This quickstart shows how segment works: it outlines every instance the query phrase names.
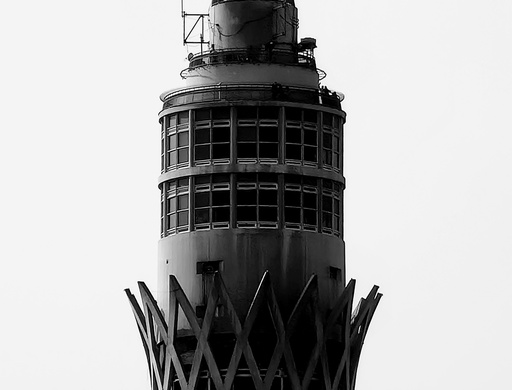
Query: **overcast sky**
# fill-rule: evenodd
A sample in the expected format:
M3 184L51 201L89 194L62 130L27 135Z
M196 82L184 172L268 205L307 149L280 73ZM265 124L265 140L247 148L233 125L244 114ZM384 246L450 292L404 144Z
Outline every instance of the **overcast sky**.
M328 73L324 84L347 95L342 107L348 113L345 135L345 223L348 277L357 279L357 296L365 295L377 283L385 295L376 313L364 347L358 375L357 390L454 390L511 389L512 263L512 3L508 0L334 0L314 1L299 0L300 36L317 38L317 65ZM181 44L180 6L177 0L134 0L44 1L8 1L0 7L1 60L0 65L0 167L1 171L0 244L0 389L92 390L150 390L143 348L123 289L141 280L156 289L156 252L159 235L159 196L158 188L160 133L157 117L160 108L159 93L183 85L178 72L186 67L187 50ZM208 0L187 1L187 11L207 12Z

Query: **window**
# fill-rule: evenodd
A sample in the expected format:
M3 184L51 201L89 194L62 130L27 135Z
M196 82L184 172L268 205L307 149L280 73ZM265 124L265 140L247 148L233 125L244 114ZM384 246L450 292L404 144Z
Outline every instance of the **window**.
M165 150L167 155L165 164L166 166L166 171L188 166L189 160L189 115L188 111L179 112L179 113L169 115L165 117L164 121L166 128Z
M194 196L194 221L196 230L203 230L213 228L228 228L230 219L230 180L229 175L206 175L195 177Z
M340 135L341 131L340 125L341 125L340 117L329 113L323 112L323 132L322 136L323 140L322 151L322 162L325 169L333 169L336 171L340 171L341 165L340 153L341 139Z
M162 117L160 121L161 125L161 173L164 173L166 168L166 164L165 160L166 150L165 146L166 142L166 126L165 121L166 123L166 118L164 117L163 119Z
M240 163L277 163L279 154L279 130L278 125L279 107L260 107L249 106L245 107L237 107L237 161Z
M167 235L176 233L177 232L187 231L189 228L189 178L185 178L168 182L164 188L166 189L166 203L165 207L166 215L166 219L165 223L167 230Z
M317 200L317 178L303 177L295 175L285 175L285 182L284 206L285 210L285 228L296 229L302 229L312 231L317 231L317 211L318 207Z
M317 166L318 160L318 141L317 118L317 112L313 110L303 110L296 108L287 107L285 112L286 116L285 139L285 159L287 163L301 165Z
M203 109L195 111L195 126L194 134L195 138L194 159L195 165L225 164L230 162L230 142L231 138L230 125L230 107L219 107L211 109Z
M279 180L280 175L272 173L237 173L233 175L236 180L232 187L232 174L218 174L194 176L191 181L188 177L162 183L161 204L161 237L192 230L226 229L232 226L231 221L236 218L236 228L264 228L277 229L282 217L284 228L308 231L338 236L342 234L341 217L342 184L336 181L308 176L287 174ZM233 187L236 191L232 192Z
M277 175L273 174L238 174L237 191L237 227L251 227L274 228L278 228L278 186Z
M340 209L341 187L339 183L328 180L323 180L322 187L322 233L340 235L341 221Z

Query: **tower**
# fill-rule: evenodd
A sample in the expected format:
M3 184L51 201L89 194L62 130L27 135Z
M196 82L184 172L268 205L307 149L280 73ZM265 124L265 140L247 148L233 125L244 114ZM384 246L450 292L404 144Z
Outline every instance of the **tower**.
M155 299L145 284L139 282L142 304L126 289L147 354L152 390L185 389L329 389L353 389L361 348L370 321L381 296L375 286L353 311L352 305L355 281L346 282L343 231L343 128L346 113L341 109L342 95L319 86L319 81L325 74L316 67L314 55L317 40L310 38L297 39L298 13L293 0L213 0L208 17L210 38L208 48L190 57L188 67L182 73L186 86L162 94L163 108L159 115L162 135L161 172L159 183L161 194L161 237L158 250L158 293Z

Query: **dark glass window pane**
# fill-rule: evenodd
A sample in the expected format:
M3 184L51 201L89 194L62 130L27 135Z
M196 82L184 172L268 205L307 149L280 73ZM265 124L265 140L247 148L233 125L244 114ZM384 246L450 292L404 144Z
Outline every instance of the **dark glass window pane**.
M177 123L177 116L174 114L169 117L169 126L171 127L175 127Z
M208 109L202 109L200 110L196 110L195 113L195 117L196 121L209 120L210 118L210 110Z
M256 143L239 143L238 146L238 158L256 158L257 156L257 147Z
M230 157L230 145L228 144L213 144L212 147L212 158L215 159L229 159Z
M240 221L256 221L256 214L257 208L255 207L249 207L239 206L237 209L237 220Z
M212 138L212 142L229 142L230 140L230 128L228 127L214 127L212 131L213 131Z
M286 120L293 120L300 121L301 119L301 110L297 108L286 108L285 115L286 113Z
M333 127L337 129L341 128L340 127L340 117L338 116L334 116L334 122Z
M301 129L299 128L286 128L286 142L289 143L295 143L300 144L302 143L301 134Z
M332 165L332 152L330 151L324 150L323 153L323 163L327 165Z
M287 175L286 174L285 179L286 184L300 184L301 182L301 177L298 175Z
M317 219L316 221L317 215L316 210L311 210L305 209L303 210L304 220L304 224L309 225L316 225L317 223Z
M259 173L258 176L259 182L262 183L277 183L278 179L277 180L277 175L273 174L263 173Z
M317 121L317 112L313 110L304 110L304 121L307 122L311 122L316 123Z
M177 164L177 152L175 151L171 151L170 154L170 159L169 163L170 165L174 165Z
M339 137L335 136L334 135L333 143L333 147L334 145L333 149L335 152L339 152L340 148L340 141Z
M332 135L327 133L324 133L323 136L323 147L327 149L332 149Z
M170 134L170 149L176 149L177 145L177 136L176 134L172 134L171 136Z
M286 159L302 160L301 151L301 146L299 145L286 145Z
M242 173L238 174L238 182L243 182L247 183L247 182L251 183L255 183L256 181L256 174L254 174L248 173L250 174L245 173Z
M317 149L316 147L312 147L304 146L304 160L307 161L313 162L317 162Z
M212 115L214 120L217 119L230 119L230 107L218 107L212 109Z
M260 190L260 195L259 204L262 205L276 205L277 207L277 190Z
M322 199L322 205L323 211L332 212L332 198L327 196L323 196Z
M259 141L262 142L278 142L278 131L277 127L272 127L260 126L259 131Z
M301 197L301 193L298 191L285 191L285 205L288 206L293 206L300 207Z
M212 194L212 202L213 206L229 205L230 203L230 193L227 189L226 191L213 191Z
M238 119L257 119L257 108L255 107L248 106L244 107L238 107L237 110L237 115Z
M285 222L298 223L300 223L300 208L285 208Z
M169 213L172 213L176 211L177 201L176 197L172 197L174 198L169 199L168 210Z
M273 158L277 159L278 157L278 144L276 143L260 143L260 158Z
M332 126L333 119L333 115L329 113L323 113L323 125L326 126Z
M176 214L173 214L168 216L168 227L171 228L175 228L176 226Z
M178 226L183 226L188 225L188 211L184 211L186 212L178 212Z
M241 141L256 142L257 138L256 127L250 126L246 126L248 127L238 127L238 141Z
M178 133L178 146L187 146L188 144L188 131L186 131Z
M334 213L339 215L340 211L340 201L336 199L334 199Z
M210 205L210 192L200 192L195 194L195 207L197 208L206 207Z
M333 182L330 180L325 179L322 181L324 189L327 189L332 190L333 186Z
M200 145L195 147L195 160L205 160L210 159L210 144L206 144L208 145Z
M315 209L317 208L317 195L313 193L309 193L305 192L303 194L303 206L304 208Z
M178 123L181 124L185 124L189 122L189 115L188 111L178 112Z
M278 215L277 211L277 207L260 207L259 210L259 219L260 221L271 222L277 222L277 215Z
M195 223L197 224L208 223L210 219L209 212L209 208L205 208L207 209L200 209L195 211Z
M340 230L340 217L336 216L334 218L334 229L339 232Z
M255 189L253 190L238 190L237 193L237 204L240 205L256 205L257 203L257 193Z
M178 151L178 163L188 162L188 148L183 148Z
M317 131L309 130L305 129L304 132L304 143L310 145L317 145Z
M230 175L228 174L215 174L217 175L213 175L212 180L213 183L229 183L230 179Z
M230 214L230 208L228 207L219 207L217 208L213 208L212 211L212 218L213 222L229 222Z
M328 228L332 228L332 214L331 214L327 212L323 212L322 215L322 226Z
M262 106L264 107L260 107L260 114L259 118L262 119L277 119L279 116L279 107L268 107Z
M208 184L210 181L210 179L208 175L203 175L199 176L196 176L195 179L195 183L196 185L201 184Z
M209 128L206 128L202 129L196 129L195 134L195 143L198 144L202 144L209 143L210 141L210 130Z
M266 107L264 106L259 108L259 119L278 119L279 111L279 107L270 107L272 106Z
M179 195L178 198L178 210L188 209L188 194L184 194L186 195Z
M317 179L312 177L303 176L303 184L306 185L314 187L318 186L317 185Z

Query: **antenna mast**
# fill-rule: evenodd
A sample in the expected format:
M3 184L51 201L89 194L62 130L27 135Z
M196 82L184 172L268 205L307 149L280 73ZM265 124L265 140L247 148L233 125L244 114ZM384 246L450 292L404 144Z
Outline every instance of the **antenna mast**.
M184 0L181 0L181 12L183 23L183 45L192 44L200 44L200 50L203 55L203 45L208 45L210 41L205 41L204 37L205 29L205 18L209 17L207 13L187 13L184 9ZM191 38L191 35L199 29L200 27L199 41L196 41ZM192 27L187 28L187 20L189 20L193 23Z

